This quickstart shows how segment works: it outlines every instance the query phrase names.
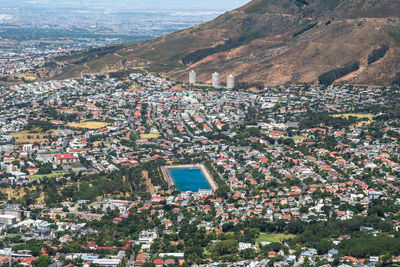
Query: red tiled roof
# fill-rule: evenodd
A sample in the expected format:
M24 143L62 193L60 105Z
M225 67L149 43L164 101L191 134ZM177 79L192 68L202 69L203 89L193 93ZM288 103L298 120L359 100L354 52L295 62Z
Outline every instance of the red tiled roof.
M55 154L55 157L60 160L63 159L76 159L76 157L71 154Z

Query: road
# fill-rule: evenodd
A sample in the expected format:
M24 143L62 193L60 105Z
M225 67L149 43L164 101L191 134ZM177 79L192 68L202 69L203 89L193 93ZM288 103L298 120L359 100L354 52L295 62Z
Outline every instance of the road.
M130 258L127 262L125 266L126 267L133 267L133 266L135 259L135 253L132 253Z

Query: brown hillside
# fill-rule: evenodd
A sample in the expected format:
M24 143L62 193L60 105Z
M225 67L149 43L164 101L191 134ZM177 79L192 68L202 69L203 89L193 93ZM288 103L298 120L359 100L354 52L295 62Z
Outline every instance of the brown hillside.
M175 79L186 81L189 70L195 70L198 74L199 80L206 82L210 80L211 73L216 71L221 73L223 79L232 72L240 82L257 83L268 85L279 85L289 83L315 82L322 73L356 62L360 62L360 69L340 79L350 83L363 84L388 84L396 74L400 61L400 0L254 0L248 4L236 10L224 14L212 21L147 42L130 44L114 49L108 53L84 53L62 61L73 64L64 69L60 78L64 78L89 73L101 73L125 69L143 69L154 72L158 72ZM384 57L371 64L367 63L368 54L385 44L390 47Z

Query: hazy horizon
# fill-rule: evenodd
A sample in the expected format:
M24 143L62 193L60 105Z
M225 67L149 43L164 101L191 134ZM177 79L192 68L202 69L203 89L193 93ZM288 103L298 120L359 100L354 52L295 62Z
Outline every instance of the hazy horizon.
M103 9L120 10L122 9L131 11L145 9L168 10L174 9L183 10L211 10L228 11L244 5L251 0L221 0L217 1L213 0L204 0L200 1L196 0L119 0L115 1L109 0L85 0L83 1L73 0L15 0L11 2L0 3L0 6L15 7L19 8L23 7L63 8L74 8L78 9L82 8L87 9Z

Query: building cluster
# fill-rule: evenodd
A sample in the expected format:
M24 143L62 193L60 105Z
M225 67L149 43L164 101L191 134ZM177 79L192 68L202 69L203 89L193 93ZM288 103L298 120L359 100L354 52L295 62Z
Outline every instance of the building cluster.
M40 255L50 255L53 262L59 263L81 259L88 266L95 263L104 266L141 266L147 263L163 266L191 263L206 266L271 266L298 266L322 262L327 266L338 264L345 266L373 266L382 263L385 255L376 254L359 257L344 254L342 244L355 237L338 233L326 240L327 251L311 246L291 245L287 232L277 249L260 252L277 242L258 239L243 240L234 245L241 258L218 257L205 249L201 257L211 260L198 263L185 231L194 228L199 233L221 233L229 226L233 228L249 220L262 220L264 224L321 223L331 220L348 221L361 217L378 216L386 228L364 225L355 232L393 239L400 228L400 219L397 213L400 203L399 121L383 115L385 108L398 98L397 92L387 88L309 87L267 88L259 94L226 90L215 91L176 89L174 82L148 74L132 74L127 81L90 75L78 79L34 83L0 88L0 139L1 195L4 208L0 210L0 225L6 236L19 232L23 241L11 239L0 253L0 257L28 265ZM127 166L132 168L160 160L167 162L204 162L222 189L212 194L189 192L171 193L161 186L149 186L150 197L125 196L119 193L112 196L96 195L88 199L63 199L53 207L40 198L23 203L18 202L34 188L54 180L69 186L80 177L115 173ZM109 223L111 230L141 219L158 223L141 224L136 233L102 243L94 237L99 226L94 221ZM45 241L44 251L36 255L31 251L16 251L17 245L28 240ZM224 241L216 235L203 246L211 248ZM190 72L189 83L196 84L196 72ZM212 75L213 86L219 86L219 74ZM228 76L227 87L234 87L234 76ZM375 203L390 203L376 211ZM400 255L390 255L390 260L397 261ZM72 242L80 245L75 248L67 245Z
M222 87L220 83L220 74L216 72L215 71L212 75L211 79L212 83L212 87L216 88L220 88ZM226 89L230 90L235 88L235 78L233 75L229 75L227 76ZM189 84L192 85L196 85L197 83L197 75L195 71L191 70L189 73Z

